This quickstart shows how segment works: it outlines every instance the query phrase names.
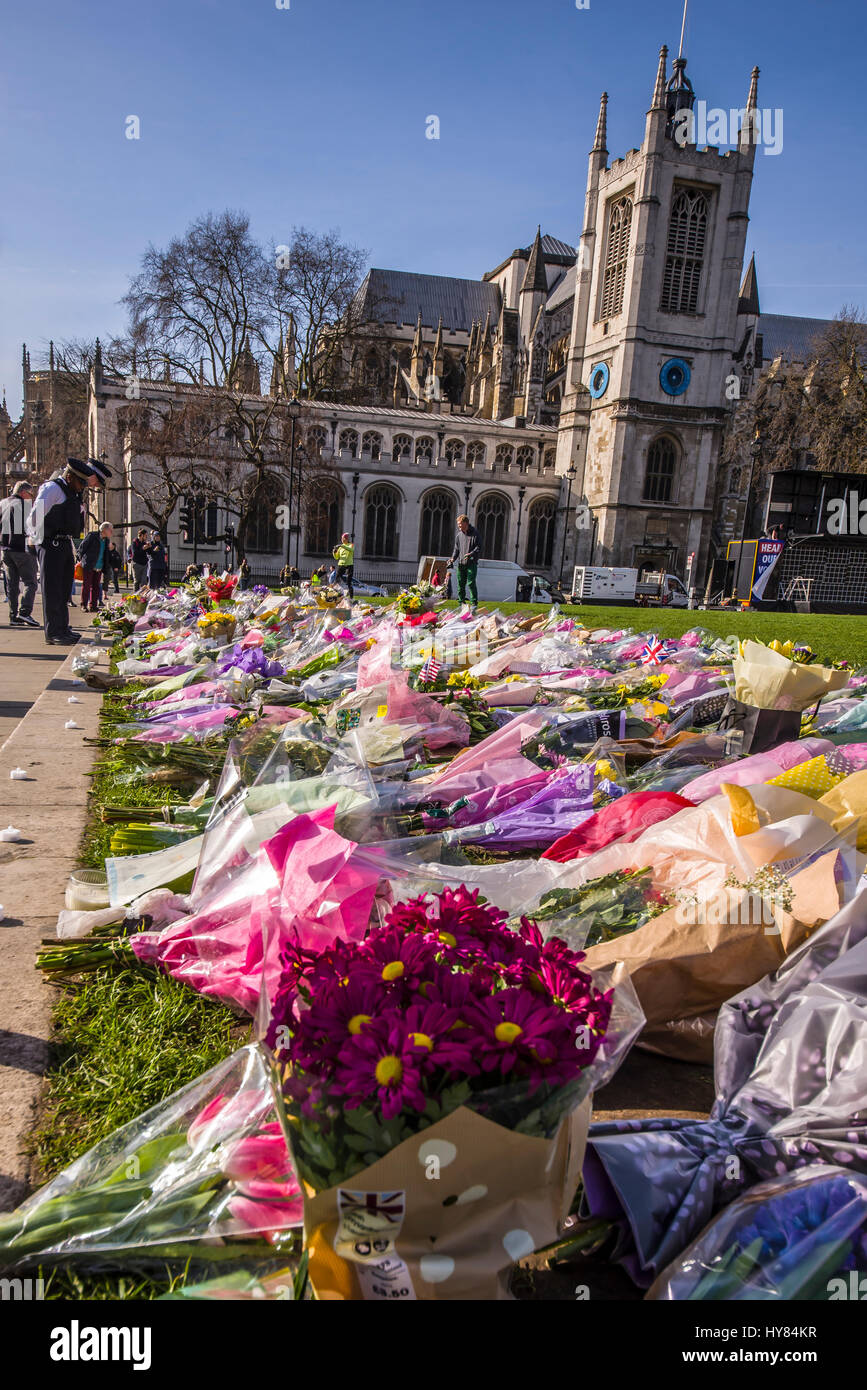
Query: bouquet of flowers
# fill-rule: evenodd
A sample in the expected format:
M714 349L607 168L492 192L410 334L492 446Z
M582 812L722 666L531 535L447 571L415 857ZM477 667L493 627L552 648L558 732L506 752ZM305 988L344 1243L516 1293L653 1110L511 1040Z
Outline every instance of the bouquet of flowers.
M216 638L224 636L230 638L235 634L236 620L234 616L224 611L213 610L197 620L197 626L204 637L209 638Z
M208 595L215 604L224 601L231 597L237 585L238 579L236 575L228 575L224 573L221 577L210 575L205 581Z
M268 1268L275 1254L298 1254L302 1198L275 1105L268 1063L260 1047L249 1045L100 1142L13 1212L0 1216L0 1268L21 1268L38 1264L145 1265L154 1260L187 1266L232 1268L237 1262Z
M290 945L281 956L283 971L266 1039L282 1068L284 1104L297 1171L306 1189L305 1224L312 1280L320 1297L489 1298L502 1294L512 1262L556 1238L577 1184L589 1116L589 1095L603 1068L598 1060L611 1021L613 989L600 989L580 966L581 957L554 937L545 942L535 924L523 918L516 933L507 928L505 914L463 887L397 904L361 942L338 941L318 955Z
M436 596L436 592L429 583L420 583L400 592L396 601L396 606L401 615L408 616L428 611L433 607Z
M760 1184L723 1211L681 1257L664 1271L648 1294L648 1299L704 1301L774 1300L772 1301L860 1299L860 1274L867 1259L867 1181L865 1175L818 1163Z

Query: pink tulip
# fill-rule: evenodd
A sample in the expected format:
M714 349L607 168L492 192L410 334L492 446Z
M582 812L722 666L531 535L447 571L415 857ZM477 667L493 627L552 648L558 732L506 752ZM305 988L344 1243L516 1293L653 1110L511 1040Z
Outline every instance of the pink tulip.
M223 1165L223 1171L227 1177L240 1182L251 1180L284 1179L292 1170L292 1164L283 1134L278 1132L267 1134L260 1133L243 1138L233 1147Z

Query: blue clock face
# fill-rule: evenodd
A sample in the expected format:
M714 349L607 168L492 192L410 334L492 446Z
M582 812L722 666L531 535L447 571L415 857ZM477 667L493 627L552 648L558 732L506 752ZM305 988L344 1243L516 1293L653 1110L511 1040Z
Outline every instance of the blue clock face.
M682 358L671 358L661 368L659 380L663 390L671 396L679 396L687 390L691 379L691 371L689 366Z
M609 366L605 363L601 363L593 367L590 374L589 390L591 395L594 399L600 398L605 392L609 383L610 375Z

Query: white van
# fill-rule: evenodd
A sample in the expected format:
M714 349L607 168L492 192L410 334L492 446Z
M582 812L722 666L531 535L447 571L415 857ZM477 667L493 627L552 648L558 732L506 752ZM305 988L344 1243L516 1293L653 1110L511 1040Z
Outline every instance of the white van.
M521 602L552 603L552 596L546 583L540 576L528 574L518 563L482 559L478 561L477 580L478 597L480 602ZM435 575L442 582L449 567L449 560L441 557L425 556L420 559L418 569L418 583L431 582ZM457 577L454 571L452 577L452 597L457 599Z

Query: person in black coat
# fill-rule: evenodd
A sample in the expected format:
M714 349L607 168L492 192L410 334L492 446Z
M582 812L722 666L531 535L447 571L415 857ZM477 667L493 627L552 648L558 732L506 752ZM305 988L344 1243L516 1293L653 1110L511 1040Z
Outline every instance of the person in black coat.
M43 617L46 643L55 645L77 643L78 635L69 627L69 600L74 576L75 558L73 546L80 536L82 529L82 494L93 476L87 464L71 457L59 478L50 480L41 486L26 524L29 543L38 549L43 606Z
M150 588L155 589L165 587L168 569L166 551L158 532L152 532L150 542L146 547L148 559L148 568L147 581Z
M120 587L119 576L123 561L116 544L112 541L109 546L107 557L108 564L104 571L104 597L107 597L109 580L113 579L115 593L120 593Z

